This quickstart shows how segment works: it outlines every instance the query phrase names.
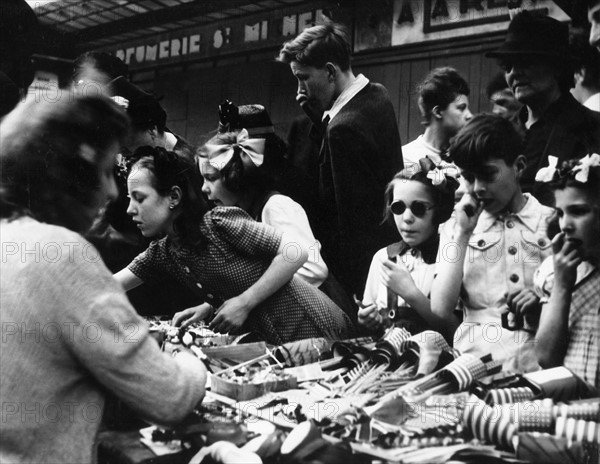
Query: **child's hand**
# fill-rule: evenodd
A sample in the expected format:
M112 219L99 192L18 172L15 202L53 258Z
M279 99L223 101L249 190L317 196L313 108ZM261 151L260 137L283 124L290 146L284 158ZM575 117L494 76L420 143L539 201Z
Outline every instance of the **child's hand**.
M240 329L248 317L252 308L248 304L246 299L242 296L238 296L225 301L223 304L217 311L215 316L208 328L219 333L226 333L235 332Z
M553 260L555 277L554 286L560 285L566 289L570 289L575 285L577 273L577 268L582 261L580 249L581 242L575 240L571 240L566 238L563 231L555 236L552 242Z
M508 317L509 326L514 329L519 329L521 324L517 321L526 321L527 323L525 328L536 328L541 309L539 302L540 300L533 290L529 289L522 289L512 293L507 296L507 304L510 313Z
M358 323L367 328L373 330L378 329L382 325L383 319L380 313L375 304L372 304L367 306L360 306L358 313Z
M462 232L467 235L470 235L476 227L478 219L483 209L482 203L477 201L475 197L470 193L466 193L454 207L456 223L456 227Z
M382 281L384 285L395 293L406 299L405 295L411 294L416 288L414 281L407 268L403 263L399 263L389 260L385 260L383 263L383 268Z
M213 308L210 304L206 303L195 307L191 307L179 312L175 313L172 322L172 326L180 326L184 328L188 327L192 323L201 321L207 318L211 313L212 315Z

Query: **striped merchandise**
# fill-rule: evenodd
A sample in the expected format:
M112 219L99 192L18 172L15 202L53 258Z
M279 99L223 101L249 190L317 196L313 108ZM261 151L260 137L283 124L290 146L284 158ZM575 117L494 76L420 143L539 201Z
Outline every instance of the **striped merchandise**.
M438 376L447 376L448 372L454 379L458 386L458 391L462 391L467 389L472 384L473 380L486 376L488 372L485 364L481 359L469 354L464 354L438 372Z
M398 355L403 352L403 343L411 337L411 334L406 329L398 327L392 327L386 331L382 338L382 342L387 342L395 351Z
M421 347L429 347L444 351L453 351L442 335L437 332L430 330L428 330L423 332L413 335L408 339L402 342L401 348L402 352L412 348L418 352Z
M560 403L555 406L555 416L561 416L566 418L570 418L587 421L600 422L600 398L595 401L588 401L570 404Z
M548 399L529 401L517 403L510 407L515 411L515 415L514 420L517 424L519 432L531 431L546 432L552 432L555 418L554 413L554 405L552 399Z
M517 403L533 399L535 395L531 388L527 387L513 387L511 388L505 388L493 389L487 392L485 398L486 403L490 405L500 404Z
M600 444L600 424L597 422L586 421L569 418L558 417L556 421L555 435L565 437L569 440L581 442L586 442Z
M507 408L503 408L499 406L491 407L474 395L471 395L467 401L462 416L462 423L472 434L476 438L481 441L489 443L509 449L513 448L512 438L516 434L517 429L510 417L511 413Z

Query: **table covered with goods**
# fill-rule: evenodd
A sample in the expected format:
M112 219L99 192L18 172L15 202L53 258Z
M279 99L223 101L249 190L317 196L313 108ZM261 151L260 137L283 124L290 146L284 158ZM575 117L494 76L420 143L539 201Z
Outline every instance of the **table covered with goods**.
M559 367L521 375L502 372L501 363L488 356L479 357L454 351L439 333L428 331L413 335L400 328L389 328L380 339L366 337L341 341L312 338L274 347L242 337L214 334L201 324L182 330L157 321L150 323L159 342L171 350L189 349L203 360L210 372L206 397L193 414L177 427L166 429L150 425L126 431L105 430L100 436L100 461L107 463L167 462L172 463L358 463L385 462L396 463L489 462L598 463L600 438L600 399L597 392L565 368Z

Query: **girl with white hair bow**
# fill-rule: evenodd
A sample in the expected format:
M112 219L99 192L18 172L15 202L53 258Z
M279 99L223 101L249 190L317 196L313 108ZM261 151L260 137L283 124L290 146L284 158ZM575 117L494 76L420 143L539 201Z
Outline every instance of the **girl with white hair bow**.
M275 188L280 174L285 153L285 142L274 134L259 138L251 138L246 129L218 134L199 149L197 159L200 171L204 177L203 192L216 206L237 206L244 210L257 221L267 224L286 234L290 239L284 246L288 255L293 256L306 252L309 259L296 271L295 276L326 293L330 298L352 318L355 312L353 303L330 273L320 253L320 245L313 233L306 213L302 206L289 197L278 192ZM175 315L174 321L178 324L187 317L184 311Z

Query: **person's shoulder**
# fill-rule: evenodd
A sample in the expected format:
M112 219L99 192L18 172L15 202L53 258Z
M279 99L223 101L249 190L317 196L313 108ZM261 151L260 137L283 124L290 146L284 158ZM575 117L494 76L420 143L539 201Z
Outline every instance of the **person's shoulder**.
M527 198L528 204L528 208L532 211L537 212L543 219L551 217L554 213L554 208L544 205L534 196L528 193L524 193L525 198Z
M379 249L373 256L372 262L382 262L388 259L388 252L387 247L386 247Z
M368 85L365 87L368 91L369 92L374 94L378 94L382 96L389 97L389 93L386 87L382 84L376 82L370 81Z
M69 256L61 252L81 248L94 248L93 245L80 234L65 227L41 222L26 216L11 220L3 220L1 224L2 236L2 242L6 243L11 242L19 243L22 247L29 247L29 243L35 244L34 249L46 250L49 254L52 250L61 251L60 256Z
M286 195L279 193L275 194L271 195L265 204L265 208L269 207L272 208L295 208L302 206L290 197Z
M236 206L217 206L206 213L202 219L202 223L207 224L220 225L220 224L237 220L253 220L249 214L244 210Z

